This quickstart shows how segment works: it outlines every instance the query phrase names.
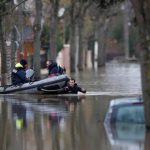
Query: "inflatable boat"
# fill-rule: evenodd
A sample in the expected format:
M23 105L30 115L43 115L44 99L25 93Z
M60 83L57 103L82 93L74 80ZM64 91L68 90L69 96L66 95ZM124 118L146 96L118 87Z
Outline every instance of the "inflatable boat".
M32 93L33 94L40 94L44 93L53 94L57 94L59 90L60 91L65 85L66 87L67 82L69 78L67 74L65 74L61 75L52 77L50 77L37 81L27 83L18 85L12 85L0 86L0 94L15 93L22 94L20 93L28 94Z

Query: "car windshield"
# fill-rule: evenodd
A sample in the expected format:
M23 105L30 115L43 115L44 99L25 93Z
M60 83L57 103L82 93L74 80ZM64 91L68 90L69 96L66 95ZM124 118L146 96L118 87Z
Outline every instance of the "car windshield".
M116 108L116 114L115 112L116 116L116 121L119 122L123 122L138 123L143 123L145 122L144 115L144 107L141 105L124 105L126 106L121 106Z

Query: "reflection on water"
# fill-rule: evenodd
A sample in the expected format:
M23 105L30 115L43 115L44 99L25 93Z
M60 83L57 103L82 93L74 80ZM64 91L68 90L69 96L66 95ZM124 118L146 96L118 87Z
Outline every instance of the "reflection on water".
M107 104L104 104L105 102L109 104L109 98L104 96L104 97L99 96L87 97L77 97L77 96L50 98L37 99L36 97L28 98L20 98L13 96L5 96L4 99L1 96L0 107L0 114L1 122L0 129L1 145L0 149L23 150L37 149L42 150L77 150L75 149L82 150L86 149L91 150L96 149L121 150L128 150L133 149L135 150L144 149L145 129L144 125L118 124L109 125L104 128L103 121Z
M33 97L30 100L30 97L26 98L22 97L18 98L14 96L6 96L1 98L0 105L1 107L0 112L1 124L0 128L1 132L1 149L9 149L13 150L20 149L18 150L25 149L40 149L38 150L47 149L61 149L61 147L65 141L62 141L64 137L68 137L66 136L68 129L67 120L72 118L77 108L78 103L82 103L84 101L84 97L78 97L76 96L68 98L67 97L57 98L47 98L39 99Z
M149 136L147 132L145 136L145 130L144 126L140 125L131 126L127 124L118 124L111 126L105 126L104 128L103 122L111 99L123 97L125 93L129 93L129 95L139 95L141 91L140 86L140 81L139 68L138 64L119 64L113 63L111 64L107 64L106 67L94 73L89 73L92 71L74 75L82 86L86 88L89 93L85 97L84 95L76 96L64 96L38 95L8 95L0 97L0 150L121 150L141 150L148 149L149 145Z
M21 104L14 103L11 105L12 107L11 106L13 118L14 119L16 123L16 127L19 129L24 128L26 128L26 107Z
M139 150L144 149L145 132L145 125L143 124L137 124L121 123L118 123L114 124L109 124L111 125L105 124L105 128L107 135L108 138L110 143L111 143L112 147L115 147L116 149L120 149L124 150L129 149Z

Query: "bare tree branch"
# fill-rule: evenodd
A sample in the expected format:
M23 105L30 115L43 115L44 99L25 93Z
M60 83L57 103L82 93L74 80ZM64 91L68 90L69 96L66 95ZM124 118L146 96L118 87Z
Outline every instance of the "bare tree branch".
M28 0L24 0L18 4L10 10L0 14L0 17L11 14L15 9L23 3L27 1Z

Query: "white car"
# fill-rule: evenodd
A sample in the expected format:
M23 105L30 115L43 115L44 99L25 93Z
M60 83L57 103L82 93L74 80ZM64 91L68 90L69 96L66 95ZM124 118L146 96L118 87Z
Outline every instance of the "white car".
M143 101L141 97L129 97L131 98L127 98L115 99L110 102L109 108L105 118L104 125L107 136L109 141L112 146L115 146L116 149L134 149L139 150L144 149L145 133L146 132L145 125L144 112Z
M115 99L111 101L109 106L108 111L106 115L104 123L116 123L120 122L131 123L143 123L145 122L144 115L144 110L142 97L128 97L130 98L125 98Z

